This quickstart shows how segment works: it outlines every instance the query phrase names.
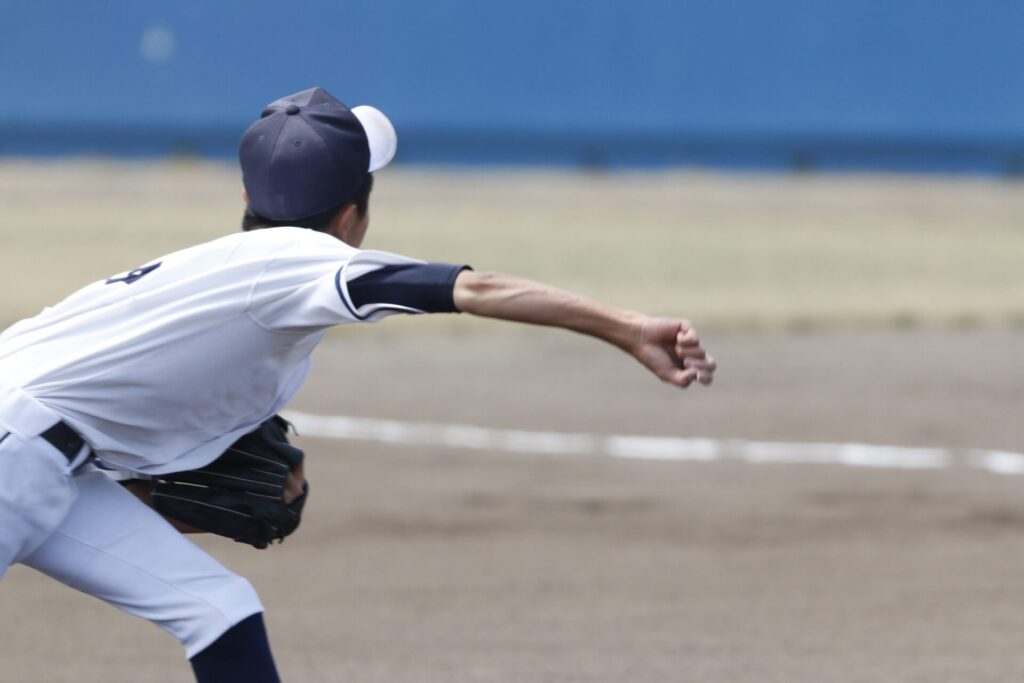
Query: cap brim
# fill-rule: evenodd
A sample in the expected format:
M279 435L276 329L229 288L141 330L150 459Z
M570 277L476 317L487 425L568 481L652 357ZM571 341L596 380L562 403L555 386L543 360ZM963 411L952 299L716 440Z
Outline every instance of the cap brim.
M394 128L389 119L379 110L371 106L361 105L351 109L352 114L358 119L366 134L369 145L370 157L368 172L374 172L386 166L393 158L397 150L397 136Z

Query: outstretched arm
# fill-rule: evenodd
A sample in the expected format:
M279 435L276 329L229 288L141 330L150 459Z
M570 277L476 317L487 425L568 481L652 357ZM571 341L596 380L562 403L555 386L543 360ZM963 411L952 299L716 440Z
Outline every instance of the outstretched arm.
M704 351L694 327L686 320L653 317L604 305L540 283L497 273L481 273L464 269L455 280L454 303L460 311L479 316L532 324L565 328L607 341L633 356L664 382L687 388L695 380L705 384L711 384L716 366L714 359Z

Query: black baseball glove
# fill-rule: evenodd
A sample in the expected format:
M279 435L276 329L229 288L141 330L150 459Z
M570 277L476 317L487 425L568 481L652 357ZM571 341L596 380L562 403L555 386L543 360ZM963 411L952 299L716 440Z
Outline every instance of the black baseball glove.
M275 540L281 541L298 528L309 485L304 485L304 493L289 504L283 499L289 470L303 461L303 451L288 442L287 435L290 423L276 415L252 432L241 437L217 459L203 468L176 473L159 475L154 478L152 496L155 509L163 515L198 529L230 538L262 549Z

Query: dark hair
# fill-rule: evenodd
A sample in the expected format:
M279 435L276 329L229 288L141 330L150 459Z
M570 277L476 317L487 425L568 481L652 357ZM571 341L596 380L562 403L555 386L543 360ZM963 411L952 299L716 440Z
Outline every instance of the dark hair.
M369 198L373 185L373 173L367 173L352 197L340 204L320 213L295 220L274 220L258 215L248 207L245 210L242 221L242 230L247 231L263 228L289 226L306 228L321 232L325 232L336 215L349 203L353 203L360 217L366 216L368 210Z

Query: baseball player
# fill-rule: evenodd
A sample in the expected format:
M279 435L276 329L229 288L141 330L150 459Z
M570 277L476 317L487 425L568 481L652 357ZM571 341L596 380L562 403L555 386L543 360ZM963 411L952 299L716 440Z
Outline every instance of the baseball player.
M156 258L134 269L88 285L54 306L0 333L0 576L11 563L21 562L167 630L182 643L199 683L261 683L279 680L262 620L262 607L251 585L216 562L130 493L103 474L98 465L155 477L182 471L201 471L262 426L293 397L310 371L310 355L330 326L375 321L397 313L462 313L568 329L610 342L633 356L659 378L678 387L711 382L716 368L689 322L615 309L541 284L496 273L480 273L460 264L429 263L396 254L359 250L368 226L372 172L388 164L398 141L389 120L373 107L350 108L316 87L273 102L244 134L239 152L248 202L245 231Z

